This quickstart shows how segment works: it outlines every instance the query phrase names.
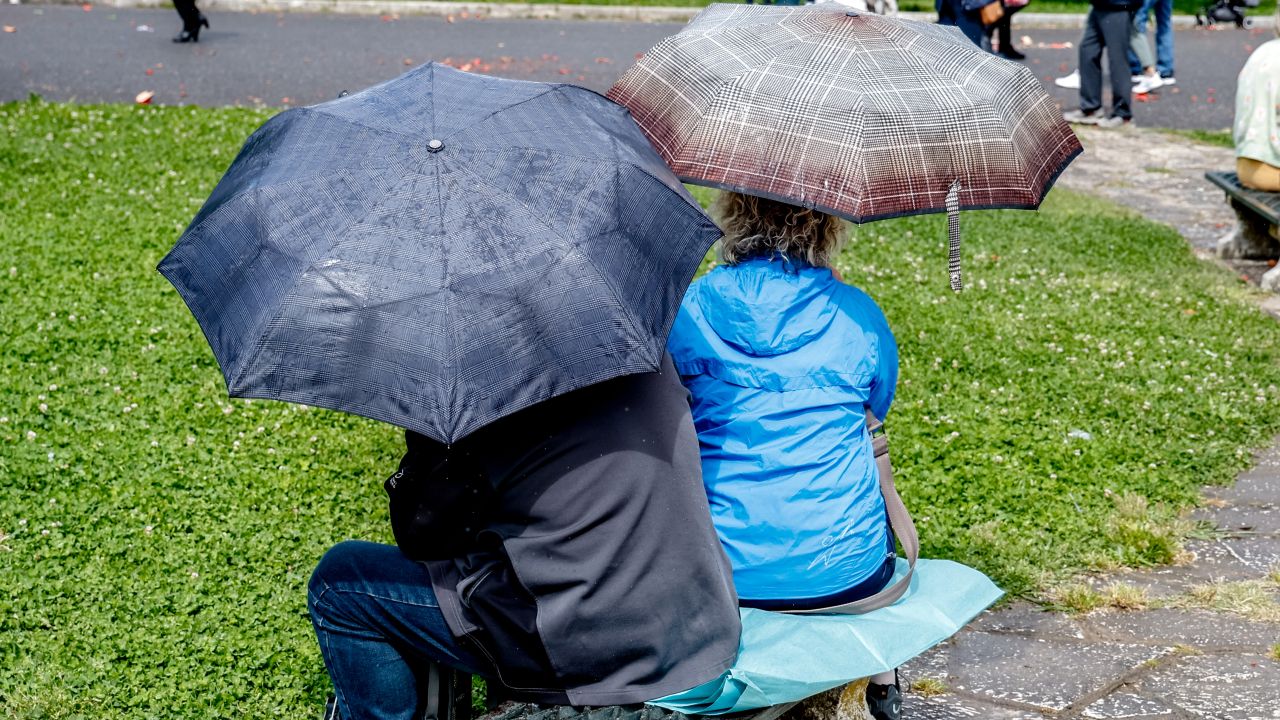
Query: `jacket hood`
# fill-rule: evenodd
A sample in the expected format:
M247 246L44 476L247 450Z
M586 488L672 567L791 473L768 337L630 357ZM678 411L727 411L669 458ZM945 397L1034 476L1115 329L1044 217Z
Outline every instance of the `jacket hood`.
M720 339L740 352L754 357L766 357L791 352L807 344L822 334L835 317L836 307L829 300L828 286L835 281L829 269L820 268L778 257L750 259L734 266L722 266L708 273L698 285L698 300L707 323ZM780 264L785 266L783 274L777 271Z

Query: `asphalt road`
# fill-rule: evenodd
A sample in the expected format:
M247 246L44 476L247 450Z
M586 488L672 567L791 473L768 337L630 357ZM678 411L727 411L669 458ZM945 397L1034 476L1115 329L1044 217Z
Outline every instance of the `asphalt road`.
M402 17L291 13L285 14L215 13L199 44L179 45L169 42L179 25L176 13L166 10L121 10L99 7L86 11L79 6L0 5L0 23L15 29L0 35L0 101L19 99L36 92L48 99L90 102L131 102L140 91L154 91L156 104L245 105L293 106L314 103L388 79L412 66L433 59L485 73L523 79L572 82L603 92L648 46L679 29L680 25L586 21L506 20L409 16ZM1134 105L1137 122L1143 126L1220 129L1231 126L1236 75L1253 48L1272 37L1271 30L1194 30L1176 32L1177 85ZM1052 87L1052 78L1070 71L1075 66L1079 30L1018 29L1015 18L1015 42L1026 43L1027 64L1067 108L1077 104L1075 93Z

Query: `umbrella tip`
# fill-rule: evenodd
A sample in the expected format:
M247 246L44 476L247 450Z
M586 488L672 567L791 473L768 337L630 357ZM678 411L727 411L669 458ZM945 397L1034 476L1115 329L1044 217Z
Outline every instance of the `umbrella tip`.
M431 139L427 144L428 150L433 153L441 151L444 147L444 143L438 139Z
M845 14L849 17L859 17L860 13L855 10L848 10Z
M338 93L337 97L340 98L347 96L350 94L347 90L343 90Z

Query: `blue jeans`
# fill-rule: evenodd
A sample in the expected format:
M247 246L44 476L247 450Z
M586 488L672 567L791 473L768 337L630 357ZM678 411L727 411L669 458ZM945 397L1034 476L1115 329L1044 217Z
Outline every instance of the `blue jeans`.
M425 565L406 558L395 546L349 540L333 547L325 554L311 577L308 589L308 607L327 670L333 683L342 720L412 720L419 707L418 677L424 677L428 663L434 661L470 672L482 665L456 642L438 606Z
M1156 67L1161 77L1172 77L1174 73L1172 10L1172 0L1144 0L1143 4L1134 16L1134 24L1138 32L1142 34L1141 41L1146 42L1146 30L1150 14L1154 11L1156 59ZM1129 49L1127 56L1132 74L1139 74L1143 69L1135 53Z

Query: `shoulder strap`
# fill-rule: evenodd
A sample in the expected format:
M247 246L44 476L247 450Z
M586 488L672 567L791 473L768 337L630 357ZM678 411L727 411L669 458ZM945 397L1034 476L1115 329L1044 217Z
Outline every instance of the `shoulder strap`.
M902 546L908 562L908 571L900 580L871 596L837 606L808 610L787 611L792 614L861 614L893 604L903 595L909 586L919 554L919 544L918 535L911 517L897 491L893 481L893 474L888 452L888 441L881 422L867 407L865 411L867 429L872 438L880 488L884 499L891 529Z

